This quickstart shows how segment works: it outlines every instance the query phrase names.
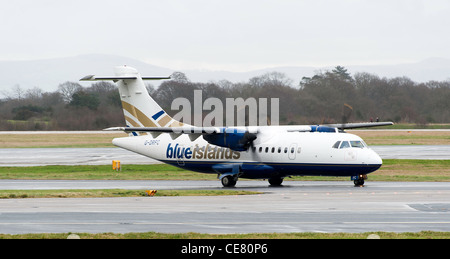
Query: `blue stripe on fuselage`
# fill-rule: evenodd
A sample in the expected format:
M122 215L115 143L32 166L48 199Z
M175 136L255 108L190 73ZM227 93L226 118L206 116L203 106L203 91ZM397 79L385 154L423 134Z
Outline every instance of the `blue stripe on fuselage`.
M301 163L264 163L250 162L246 163L238 162L230 162L221 163L224 164L245 164L240 171L242 174L241 178L251 178L256 179L260 178L262 179L269 178L273 175L284 177L297 175L302 176L354 176L362 174L367 174L375 171L382 166L379 164L368 165L358 164L323 164ZM177 160L163 160L162 162L166 163L189 170L204 173L211 173L215 174L219 173L213 170L212 166L219 164L222 164L214 161L209 162L203 161L190 161L184 160L183 163L178 164ZM267 165L267 167L263 167L260 165Z

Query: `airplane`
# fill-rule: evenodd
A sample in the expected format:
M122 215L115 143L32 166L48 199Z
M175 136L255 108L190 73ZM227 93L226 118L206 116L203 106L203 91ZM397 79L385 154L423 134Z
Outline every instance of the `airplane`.
M312 125L264 126L200 127L183 123L174 119L156 103L146 90L143 80L155 80L170 79L170 77L142 77L136 69L128 66L115 67L115 76L102 77L91 75L83 77L81 81L111 80L117 83L127 126L103 129L109 131L122 131L129 133L128 137L113 138L112 143L116 146L151 158L181 168L202 173L216 174L224 187L234 187L239 178L268 180L270 186L281 186L284 178L294 176L346 176L353 180L355 186L363 186L368 174L380 168L383 160L360 137L343 131L347 129L391 125L393 122L379 122Z

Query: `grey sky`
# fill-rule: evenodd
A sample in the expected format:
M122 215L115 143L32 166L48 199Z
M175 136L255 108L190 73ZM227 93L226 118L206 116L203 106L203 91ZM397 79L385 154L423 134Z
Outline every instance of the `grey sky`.
M244 71L258 68L287 65L306 65L319 66L336 65L388 64L418 61L431 57L450 58L450 1L446 0L276 0L158 0L79 0L75 1L53 0L16 0L3 2L0 11L0 60L24 60L63 57L94 53L119 55L135 58L156 65L177 69L187 68L222 69L233 71Z

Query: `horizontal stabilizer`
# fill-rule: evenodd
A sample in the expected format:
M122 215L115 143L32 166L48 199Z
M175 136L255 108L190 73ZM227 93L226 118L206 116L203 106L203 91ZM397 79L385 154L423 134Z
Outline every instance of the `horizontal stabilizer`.
M136 79L139 77L133 76L118 76L104 77L100 77L93 75L89 75L84 77L79 81L112 81L116 82L120 80L131 80ZM142 80L162 80L171 79L170 75L169 77L142 77Z

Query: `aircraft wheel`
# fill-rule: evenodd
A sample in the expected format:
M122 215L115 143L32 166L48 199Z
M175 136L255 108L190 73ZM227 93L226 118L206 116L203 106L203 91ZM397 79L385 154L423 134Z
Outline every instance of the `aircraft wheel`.
M283 178L276 177L274 178L269 178L268 181L269 182L271 186L281 186L282 182L283 182Z
M226 187L234 187L236 185L237 181L235 180L233 176L228 175L228 176L223 177L221 180L223 186Z
M354 180L354 185L357 187L363 186L365 181L364 180L363 178L359 178L361 179Z

